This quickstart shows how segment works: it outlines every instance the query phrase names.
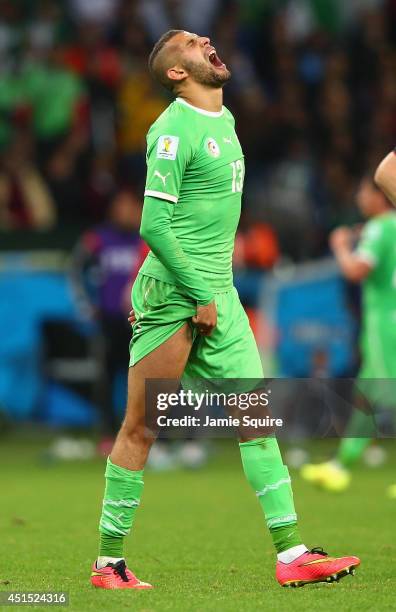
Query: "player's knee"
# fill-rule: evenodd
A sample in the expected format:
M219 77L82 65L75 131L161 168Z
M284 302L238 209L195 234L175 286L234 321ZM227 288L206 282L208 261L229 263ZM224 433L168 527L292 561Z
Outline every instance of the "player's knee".
M143 446L149 446L153 442L153 438L145 423L140 421L136 422L124 421L122 427L122 431L124 435L128 440L131 444Z

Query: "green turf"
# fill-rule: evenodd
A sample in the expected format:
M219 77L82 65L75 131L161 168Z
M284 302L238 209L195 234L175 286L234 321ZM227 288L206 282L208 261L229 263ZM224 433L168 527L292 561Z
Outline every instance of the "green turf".
M180 471L164 474L147 473L143 502L138 514L134 533L127 546L128 560L139 577L155 584L156 589L150 592L114 592L95 590L89 584L90 567L97 551L97 523L103 487L104 463L100 460L42 466L38 460L38 444L9 438L0 441L1 504L0 509L0 590L66 591L70 593L70 610L94 610L115 611L129 609L142 612L185 611L283 611L331 610L382 611L395 609L395 569L396 545L395 530L396 502L388 501L384 495L385 486L396 479L394 465L396 457L382 469L357 468L352 488L347 494L334 496L312 488L294 475L294 488L302 535L308 546L320 545L335 554L358 554L363 561L355 578L347 577L338 584L312 586L293 590L280 588L274 580L274 555L258 503L245 481L240 467L238 450L236 444L224 443L207 468L195 473Z

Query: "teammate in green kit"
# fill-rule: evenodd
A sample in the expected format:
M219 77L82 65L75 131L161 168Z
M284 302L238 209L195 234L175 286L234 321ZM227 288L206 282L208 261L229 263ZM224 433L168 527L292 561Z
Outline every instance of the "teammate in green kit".
M99 556L93 567L91 581L94 586L102 588L151 588L150 584L139 581L126 566L123 550L123 538L130 532L143 489L143 471L153 438L148 437L145 425L145 379L180 379L184 373L192 377L211 378L257 379L263 376L259 353L245 313L233 286L232 261L235 234L239 220L245 169L243 153L234 128L234 118L223 105L223 88L231 74L208 39L179 29L165 34L156 44L149 58L149 67L153 77L177 97L152 126L147 137L147 175L141 232L151 251L143 265L132 290L132 304L136 319L134 324L128 385L129 389L126 415L106 467L106 486L100 523L100 543ZM337 580L352 571L360 562L357 557L331 558L321 549L307 550L300 538L289 475L274 437L241 440L240 449L244 471L259 500L278 555L276 574L279 584L297 586L312 582Z
M364 228L356 249L354 247L354 231L343 226L334 231L331 237L331 245L343 275L350 281L362 283L362 327L360 343L362 361L359 376L358 387L372 405L384 408L392 408L395 404L393 380L396 380L396 213L390 202L371 177L366 175L361 183L357 198L358 205L363 215L369 219ZM331 461L319 464L308 464L303 467L301 473L303 478L328 490L338 492L346 490L351 482L350 468L360 457L372 439L370 432L374 425L372 417L364 411L355 410L352 416L345 437L340 444L335 458Z

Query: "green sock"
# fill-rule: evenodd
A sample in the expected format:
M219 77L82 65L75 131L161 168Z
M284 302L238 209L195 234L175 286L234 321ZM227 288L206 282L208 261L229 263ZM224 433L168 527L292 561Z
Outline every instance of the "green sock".
M348 468L358 461L362 455L365 449L371 442L371 438L343 438L339 446L336 458L344 467Z
M130 533L137 507L139 506L144 483L143 482L143 470L137 471L132 471L113 464L108 457L105 474L106 480L106 485L102 513L99 526L100 538L99 556L123 557L123 545L124 537Z
M103 556L110 557L120 558L124 556L123 549L124 537L116 537L107 535L104 533L100 533L99 556Z
M290 477L287 466L284 465L276 438L259 438L248 442L240 443L240 449L243 467L247 479L256 493L261 506L277 552L281 552L302 543L297 527L297 516L295 511Z
M372 414L367 415L360 410L354 410L345 432L345 436L340 443L336 458L344 467L348 468L358 461L374 436L375 426Z
M277 553L283 552L295 546L302 545L302 540L298 528L297 523L292 523L292 524L275 527L270 528L270 533Z

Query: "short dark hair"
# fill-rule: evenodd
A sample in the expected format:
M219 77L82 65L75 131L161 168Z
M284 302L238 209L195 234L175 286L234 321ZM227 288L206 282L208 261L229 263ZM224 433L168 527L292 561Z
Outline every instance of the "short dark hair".
M155 44L150 54L148 61L149 70L152 76L162 84L167 90L173 91L174 87L174 83L168 78L164 70L162 65L157 62L158 58L162 51L165 45L175 36L183 32L183 30L178 30L170 30L163 34L160 38Z

